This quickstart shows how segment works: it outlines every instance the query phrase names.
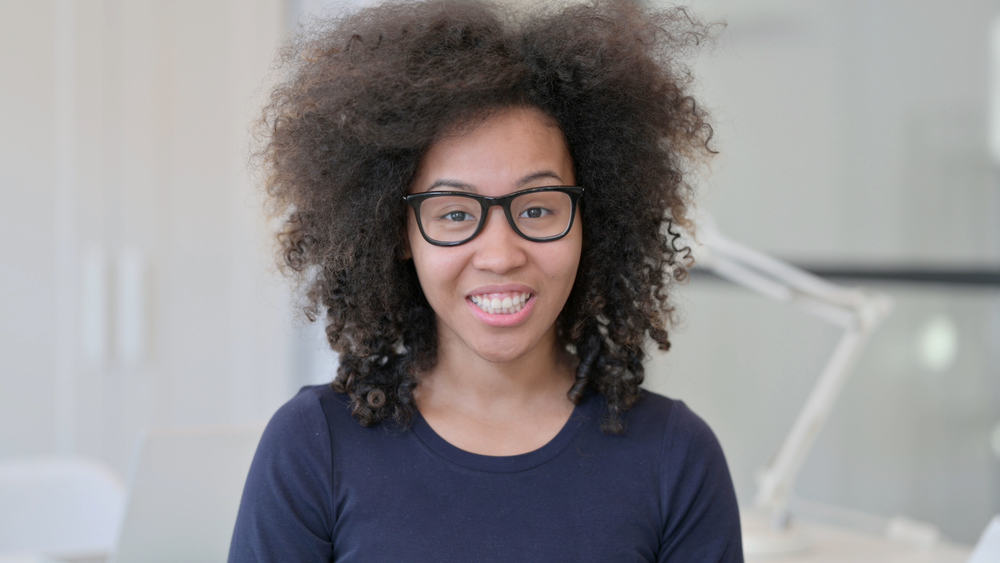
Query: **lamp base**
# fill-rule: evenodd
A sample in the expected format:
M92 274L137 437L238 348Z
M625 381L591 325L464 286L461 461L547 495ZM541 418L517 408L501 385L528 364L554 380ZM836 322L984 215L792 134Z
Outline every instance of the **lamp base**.
M750 511L742 517L742 532L744 553L748 556L759 557L776 556L807 553L814 543L800 530L792 524L787 522L782 526L777 525L766 513L755 511Z

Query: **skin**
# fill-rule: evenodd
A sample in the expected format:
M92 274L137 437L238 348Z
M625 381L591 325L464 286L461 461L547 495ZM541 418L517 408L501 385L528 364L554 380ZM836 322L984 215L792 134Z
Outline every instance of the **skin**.
M421 237L412 210L407 223L407 245L423 290L438 319L438 364L429 372L420 374L415 399L420 413L439 435L462 450L488 455L513 455L537 449L557 435L574 408L566 394L572 383L574 364L558 344L555 322L572 289L580 259L583 229L578 209L572 230L562 239L541 243L524 240L511 229L500 207L492 207L482 231L475 239L457 247L440 247L429 244ZM533 108L513 108L502 111L472 129L444 136L425 154L409 193L436 191L468 191L482 195L499 196L530 187L575 184L573 165L563 133L548 116ZM530 309L514 323L492 322L476 312L468 297L474 293L505 291L531 291Z

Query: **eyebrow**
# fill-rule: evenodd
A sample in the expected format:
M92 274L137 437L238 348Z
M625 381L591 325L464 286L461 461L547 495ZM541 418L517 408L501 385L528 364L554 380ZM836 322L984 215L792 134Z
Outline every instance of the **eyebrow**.
M547 170L543 170L527 175L517 182L518 186L524 186L536 180L544 178L553 178L563 183L563 179L558 174L553 171Z
M438 179L431 184L426 191L432 191L440 187L445 187L475 193L478 191L474 185L450 179ZM522 187L534 181L544 178L552 178L563 183L563 179L556 173L548 170L543 170L526 175L516 182L517 187Z
M438 179L427 188L427 191L432 191L440 187L448 187L464 191L475 192L477 191L474 186L466 183L460 182L456 180L444 179Z

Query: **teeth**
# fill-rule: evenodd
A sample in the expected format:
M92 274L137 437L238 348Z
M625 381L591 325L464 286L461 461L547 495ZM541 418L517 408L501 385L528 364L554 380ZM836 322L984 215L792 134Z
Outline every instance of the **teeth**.
M526 302L530 297L531 293L515 293L511 294L500 294L474 295L469 298L475 305L485 312L491 314L512 314L522 310Z

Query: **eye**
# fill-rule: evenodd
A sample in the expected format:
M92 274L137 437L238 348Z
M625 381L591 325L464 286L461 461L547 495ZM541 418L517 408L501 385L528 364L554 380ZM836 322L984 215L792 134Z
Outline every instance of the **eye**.
M440 218L444 220L456 222L471 221L476 220L470 213L463 211L451 211L445 214Z
M525 209L520 213L520 217L530 219L535 219L540 218L546 215L551 215L552 211L549 209L541 207L531 207Z

